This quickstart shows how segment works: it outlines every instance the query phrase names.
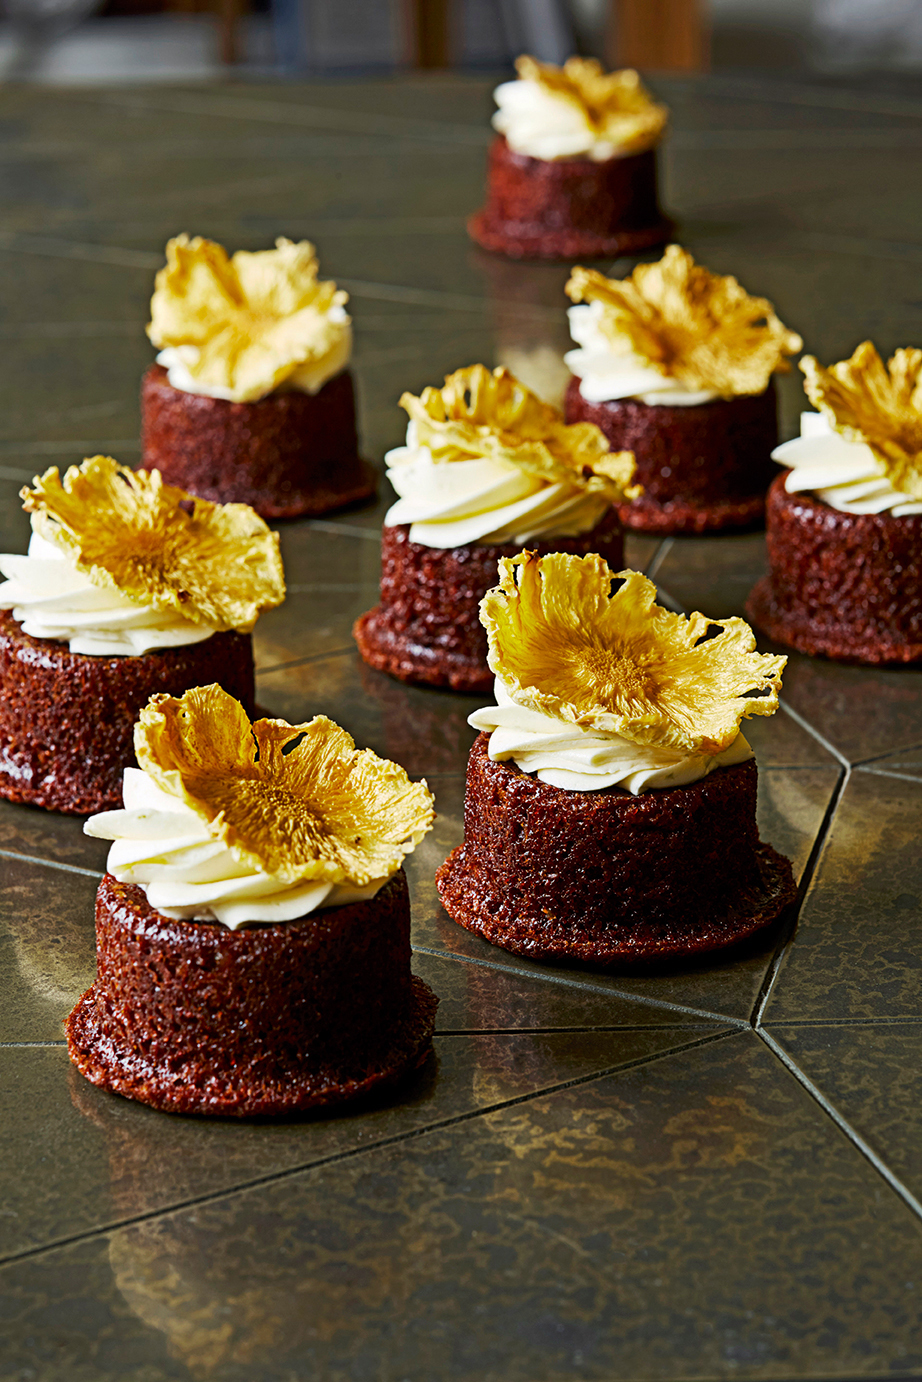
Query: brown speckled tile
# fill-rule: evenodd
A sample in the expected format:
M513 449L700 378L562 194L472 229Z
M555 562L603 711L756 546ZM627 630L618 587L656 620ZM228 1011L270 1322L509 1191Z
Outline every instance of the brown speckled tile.
M922 918L922 867L918 846L919 815L922 810L922 782L855 771L844 790L798 924L767 1009L767 1020L774 1023L813 1018L887 1018L918 1015L922 950L919 925Z
M16 1326L7 1357L20 1376L122 1378L126 1360L144 1359L144 1382L217 1376L228 1381L310 1375L336 1382L440 1378L469 1382L562 1382L566 1379L877 1378L917 1371L922 1354L918 1300L922 1242L915 1217L754 1035L740 1034L476 1118L461 1137L448 1128L62 1248L0 1271L4 1314ZM126 1205L146 1201L147 1165L115 1138Z
M69 1065L64 1047L0 1047L4 1125L8 1128L18 1176L0 1219L0 1258L243 1184L257 1182L289 1169L332 1158L553 1087L676 1048L701 1035L696 1029L662 1027L616 1031L476 1035L440 1038L427 1065L385 1102L308 1119L272 1123L200 1119L165 1115L94 1088Z

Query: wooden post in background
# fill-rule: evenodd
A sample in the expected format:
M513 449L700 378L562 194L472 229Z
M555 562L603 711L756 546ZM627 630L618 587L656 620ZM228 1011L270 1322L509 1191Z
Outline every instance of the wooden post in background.
M607 57L610 67L633 67L653 70L706 71L709 64L709 36L704 10L705 0L613 0Z
M449 0L405 0L409 12L412 60L417 67L431 69L448 67L450 63L449 20Z

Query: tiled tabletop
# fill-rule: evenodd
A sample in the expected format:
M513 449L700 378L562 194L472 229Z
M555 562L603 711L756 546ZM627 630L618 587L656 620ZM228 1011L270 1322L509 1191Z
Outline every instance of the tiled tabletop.
M32 1382L213 1382L558 1382L562 1379L838 1379L922 1376L922 1155L920 1151L922 698L918 671L871 672L792 656L780 715L750 722L759 761L761 833L793 859L802 886L798 917L731 959L638 974L556 968L516 959L454 926L437 904L432 873L459 838L470 699L403 686L361 666L351 645L351 621L375 601L381 504L281 529L290 595L257 629L260 703L293 721L328 712L364 744L429 778L440 812L435 830L410 861L416 969L442 997L434 1056L395 1103L284 1124L224 1123L165 1116L95 1090L68 1066L59 1023L93 976L93 896L106 851L76 820L0 804L3 921L0 931L0 1088L5 1192L0 1203L0 1377ZM101 451L138 459L137 380L152 354L141 327L164 240L181 229L256 249L282 234L319 243L323 273L351 290L364 447L375 461L403 435L397 397L472 361L504 362L550 390L561 385L566 268L507 264L470 246L462 220L480 201L491 82L450 77L347 85L0 92L0 342L0 550L23 550L28 530L16 493L35 471ZM695 256L767 296L822 360L840 359L869 334L883 350L922 342L922 101L829 85L711 78L657 84L675 112L663 188ZM628 541L628 563L649 572L675 607L733 615L763 568L763 536ZM792 434L802 400L796 375L782 381L783 430Z

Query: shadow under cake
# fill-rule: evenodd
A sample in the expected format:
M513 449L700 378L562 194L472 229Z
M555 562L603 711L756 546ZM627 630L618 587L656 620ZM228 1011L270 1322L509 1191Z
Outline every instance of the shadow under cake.
M356 621L353 632L362 658L372 667L404 681L451 688L457 691L490 692L494 677L487 664L487 638L479 616L480 600L496 584L499 559L515 557L523 546L543 556L557 551L580 556L598 552L616 572L623 567L623 535L617 511L612 508L591 531L576 537L534 539L522 544L472 544L450 549L436 549L409 540L410 525L384 526L382 536L381 603Z
M578 158L544 160L514 151L502 134L492 141L488 157L487 204L467 222L470 236L485 249L515 258L556 260L610 258L636 254L670 240L675 228L674 222L662 214L658 204L656 150L598 161Z
M30 637L8 611L0 610L0 797L70 814L87 814L121 807L123 769L134 764L134 723L151 696L159 692L178 697L192 687L217 683L254 713L254 666L251 635L230 631L217 632L202 642L147 652L140 656L83 654L71 652L65 643Z
M170 385L166 368L155 364L144 375L141 392L142 430L142 466L160 471L165 482L216 503L246 503L267 519L315 516L367 499L377 491L377 470L359 456L353 379L348 369L328 380L316 394L284 389L253 402L234 402L182 391Z
M773 381L762 394L715 400L690 406L651 404L631 398L592 403L582 397L579 378L573 377L568 386L564 406L566 423L589 421L599 426L614 450L631 450L636 462L634 481L644 487L642 496L619 506L623 525L634 530L659 534L698 533L746 527L763 522L766 492L779 470L770 453L778 445L777 400Z
M482 732L471 749L467 776L464 843L454 850L435 875L440 898L451 919L495 945L532 959L571 959L600 965L691 956L736 944L774 921L797 894L790 863L759 838L755 817L758 775L754 759L719 769L688 785L633 794L616 787L590 792L562 790L522 772L512 763L492 761L488 755L489 735Z
M895 515L889 512L860 514L838 511L811 493L788 493L785 487L786 475L779 475L770 488L767 509L767 548L770 572L753 588L746 606L747 617L774 640L806 654L875 665L922 663L922 514Z
M89 1082L168 1112L244 1117L290 1114L341 1103L387 1088L421 1065L429 1053L438 999L411 971L409 896L402 869L372 899L318 911L292 921L230 930L216 922L171 920L150 907L141 888L105 876L98 890L96 908L97 978L65 1022L70 1058Z

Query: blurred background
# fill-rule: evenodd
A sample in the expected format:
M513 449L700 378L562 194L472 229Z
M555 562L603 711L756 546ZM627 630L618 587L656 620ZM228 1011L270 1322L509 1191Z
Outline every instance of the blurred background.
M877 73L899 83L916 82L922 69L922 0L2 0L0 27L0 79L62 84L290 76L354 76L415 68L498 69L524 50L555 62L574 52L598 56L611 65L632 65L666 71L786 70L829 76Z

